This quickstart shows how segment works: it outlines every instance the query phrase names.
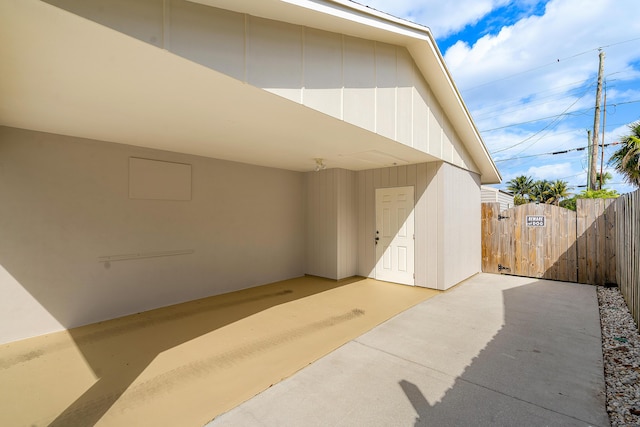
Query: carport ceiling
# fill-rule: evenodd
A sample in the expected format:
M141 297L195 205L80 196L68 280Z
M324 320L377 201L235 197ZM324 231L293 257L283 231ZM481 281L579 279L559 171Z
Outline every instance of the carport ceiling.
M0 124L8 126L146 147L299 171L314 170L314 158L324 158L327 166L358 170L388 165L432 161L432 157L411 148L249 85L165 51L37 0L15 0L0 3L0 76Z

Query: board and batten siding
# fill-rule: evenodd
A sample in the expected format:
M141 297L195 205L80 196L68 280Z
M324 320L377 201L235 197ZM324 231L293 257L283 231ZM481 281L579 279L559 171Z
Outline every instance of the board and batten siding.
M305 174L307 195L306 211L307 217L307 235L306 274L340 280L357 274L357 216L356 177L356 172L341 169L330 169L317 172L309 172Z
M439 210L442 227L439 228L438 245L443 254L442 261L437 265L440 269L438 276L440 282L445 289L481 271L481 242L482 238L481 225L480 176L447 164L443 164L439 172L439 178L438 182L442 199L442 204Z
M4 127L0 127L0 293L0 343L16 340L160 307L304 275L305 245L304 177L301 173L105 142ZM191 178L180 185L192 187L189 197L170 195L144 199L153 183L148 181L142 189L142 198L130 197L130 158L157 160L161 164L190 166Z
M379 188L407 186L413 186L415 194L415 208L414 212L415 228L415 285L436 288L436 280L438 253L436 245L437 220L437 186L433 185L439 165L438 163L424 163L422 164L401 166L363 171L358 172L358 204L359 208L358 233L358 274L367 277L375 277L376 256L375 245L376 217L375 190Z
M46 0L50 3L240 80L354 125L379 134L475 173L478 169L407 49L402 47L229 11L182 0L132 0L125 2L113 2L106 6L100 2L87 2L83 0Z
M444 290L481 271L480 177L476 174L442 162L420 164L370 170L358 172L358 274L367 277L375 277L376 256L374 239L376 230L375 192L376 188L413 186L415 193L415 285Z
M444 290L479 272L481 268L481 254L480 189L479 176L475 174L443 162L428 163L362 171L358 172L358 274L367 277L375 277L376 254L374 241L376 228L375 211L375 192L376 188L413 186L415 193L415 285Z

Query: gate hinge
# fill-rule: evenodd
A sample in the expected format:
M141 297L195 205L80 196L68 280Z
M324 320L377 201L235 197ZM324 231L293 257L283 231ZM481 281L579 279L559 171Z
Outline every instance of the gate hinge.
M503 264L498 264L498 271L506 270L510 270L510 268L502 265Z
M507 219L511 217L506 216L502 216L500 213L498 216L498 220Z

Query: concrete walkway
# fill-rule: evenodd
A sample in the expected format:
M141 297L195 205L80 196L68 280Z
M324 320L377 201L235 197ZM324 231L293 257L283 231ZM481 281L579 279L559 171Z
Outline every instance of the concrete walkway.
M602 351L596 289L591 286L505 276L481 274L445 293L423 302L348 343L296 374L214 420L209 426L538 426L609 426L605 408Z

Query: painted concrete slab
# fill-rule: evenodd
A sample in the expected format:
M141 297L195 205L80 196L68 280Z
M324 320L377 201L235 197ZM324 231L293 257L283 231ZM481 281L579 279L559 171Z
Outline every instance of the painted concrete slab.
M436 291L357 278L335 281L311 277L304 277L190 302L0 346L0 426L202 426L218 415L236 406L402 311L437 294Z
M480 274L447 292L413 307L358 338L291 377L214 420L209 426L244 425L272 426L315 425L364 425L377 426L400 425L484 425L488 426L539 425L609 425L605 407L603 367L596 287L516 277Z

